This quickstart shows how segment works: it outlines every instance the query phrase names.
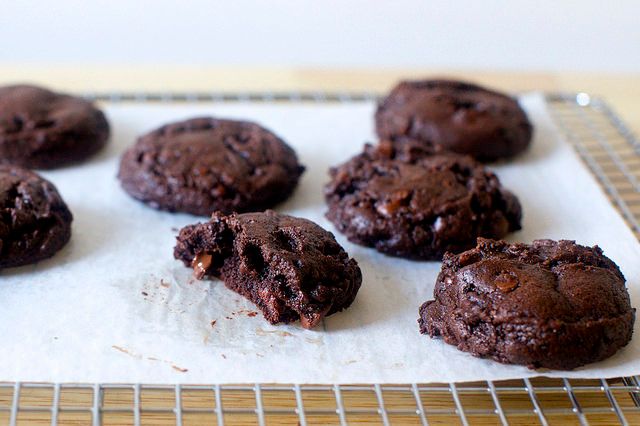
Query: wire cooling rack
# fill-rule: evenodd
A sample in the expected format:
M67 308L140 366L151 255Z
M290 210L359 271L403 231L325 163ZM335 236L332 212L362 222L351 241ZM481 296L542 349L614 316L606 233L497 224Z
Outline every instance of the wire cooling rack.
M640 424L640 376L610 379L580 380L542 378L464 383L380 385L299 385L267 384L232 385L183 385L32 383L0 383L0 424L98 425L102 424L121 425L313 425L380 424L384 425L475 424L486 425L529 424ZM550 111L560 130L581 156L637 237L640 238L640 143L603 100L581 94L550 94L546 96ZM280 93L237 94L86 94L87 98L108 102L362 102L376 100L373 94Z

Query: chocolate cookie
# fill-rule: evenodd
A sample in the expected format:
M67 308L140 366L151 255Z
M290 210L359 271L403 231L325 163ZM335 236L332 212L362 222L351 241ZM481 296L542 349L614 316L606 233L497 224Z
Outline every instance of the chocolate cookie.
M33 263L51 257L70 240L72 215L53 184L32 172L16 166L0 165L0 269Z
M476 356L491 358L500 362L525 365L531 368L573 369L585 364L602 360L611 356L631 340L635 316L625 285L625 279L616 264L602 254L601 248L580 246L571 241L538 240L529 245L479 239L477 247L458 255L446 255L434 292L434 300L426 302L420 309L419 325L422 333L442 337L444 341Z
M159 209L184 212L206 216L217 210L225 212L259 211L271 207L287 198L295 187L304 169L298 162L295 152L277 136L255 123L211 118L195 118L188 120L166 125L139 138L136 144L123 155L118 176L124 189L133 197Z
M470 155L481 161L490 161L514 156L528 148L532 135L532 127L525 113L514 98L468 83L446 80L401 81L379 105L375 115L376 129L381 139L389 139L400 145L410 139L419 141L434 152L449 151Z
M499 238L512 231L520 229L521 207L516 197L502 187L494 174L469 157L451 153L431 155L422 150L395 149L388 143L382 143L376 147L367 144L364 151L338 167L330 169L331 181L324 189L329 209L326 216L351 242L373 247L386 254L416 259L439 260L446 251L459 252L474 246L477 236Z
M64 166L81 161L95 153L105 145L109 136L109 125L103 113L89 102L79 98L53 92L46 89L33 86L20 85L0 87L0 164L13 164L29 168L50 169Z
M288 323L299 319L303 327L312 328L319 324L325 316L342 310L351 305L361 284L361 272L355 260L351 259L330 233L311 221L281 214L269 210L261 213L234 214L226 216L219 212L213 214L210 222L187 226L180 231L174 253L175 258L183 261L186 266L192 266L197 279L209 276L221 278L227 287L246 297L258 306L270 323Z

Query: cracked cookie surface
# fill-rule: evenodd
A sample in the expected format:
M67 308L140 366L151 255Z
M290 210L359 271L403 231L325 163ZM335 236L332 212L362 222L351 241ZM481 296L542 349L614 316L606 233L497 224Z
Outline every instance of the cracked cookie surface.
M0 269L30 264L51 257L70 240L72 215L53 184L30 171L16 166L0 165Z
M219 212L214 213L209 222L187 226L180 231L174 251L174 257L182 261L186 266L193 267L195 276L200 279L207 276L220 278L228 288L237 292L256 304L270 324L287 323L299 320L304 328L312 328L318 325L324 317L348 308L354 300L362 281L361 272L355 260L350 258L331 233L311 221L266 210L261 213L250 213L225 215Z
M457 255L446 255L434 291L434 299L423 304L420 309L419 325L421 333L443 338L445 342L476 356L491 358L499 362L525 365L531 368L571 369L610 357L631 340L636 311L631 306L623 275L615 263L605 256L600 248L580 246L573 241L536 240L531 245L479 239L476 248Z
M474 246L477 237L500 238L512 231L520 229L521 207L516 197L502 187L494 174L469 157L453 154L430 155L418 146L410 149L406 146L395 148L387 141L375 146L367 145L363 152L341 165L330 170L331 180L325 187L325 195L328 206L327 218L353 242L372 247L383 253L414 259L439 260L446 251L459 252Z
M404 81L398 84L379 105L375 115L376 128L379 138L391 140L398 144L403 144L409 140L418 141L433 152L449 151L470 155L481 161L492 161L501 158L512 157L525 150L530 143L533 129L524 111L515 99L470 83L448 80L423 80L419 81Z
M107 142L109 135L109 125L103 113L86 100L79 98L53 92L39 87L23 85L0 87L0 164L11 164L29 168L50 169L76 163L85 159L100 150Z
M296 153L277 136L255 123L203 117L165 125L141 137L122 157L118 176L124 189L133 197L155 208L171 211L177 211L206 216L217 210L225 212L260 211L273 206L289 197L305 168L298 163Z

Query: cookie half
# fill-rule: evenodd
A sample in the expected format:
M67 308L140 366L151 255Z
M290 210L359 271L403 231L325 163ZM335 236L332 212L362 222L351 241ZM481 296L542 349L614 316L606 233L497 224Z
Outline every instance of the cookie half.
M457 255L446 255L434 292L434 299L421 305L419 323L421 333L441 337L444 341L476 356L490 358L503 363L526 365L530 368L572 369L610 357L631 340L636 311L631 306L623 275L615 263L605 256L599 248L581 246L572 241L536 240L530 245L480 239L476 248Z
M347 308L354 301L362 280L361 272L355 260L350 258L331 233L309 220L280 214L269 210L265 212L225 215L218 212L213 214L209 222L188 226L180 231L174 253L175 258L183 261L186 266L193 267L197 279L208 276L220 278L228 288L237 292L256 304L270 323L289 323L299 319L303 327L312 328L318 325L324 317Z
M124 189L133 197L159 209L208 216L214 211L232 212L259 211L273 206L290 195L304 170L292 148L274 134L255 123L212 118L195 118L188 120L166 125L143 136L122 157L118 176Z
M532 126L525 113L516 100L506 95L473 84L450 80L423 80L419 81L404 81L398 84L379 105L375 115L376 130L380 138L391 140L398 144L402 144L409 140L418 141L434 152L449 151L470 155L481 161L491 161L515 156L527 148L532 138Z
M110 129L104 114L92 104L84 99L54 92L40 87L23 85L0 87L0 164L11 164L29 168L44 169L51 169L79 162L94 154L105 145L109 137Z
M508 233L520 229L521 207L517 198L510 192L503 188L495 175L470 157L448 153L432 155L420 149L412 150L396 149L388 142L376 146L366 145L364 151L343 164L330 170L331 180L325 187L325 195L328 206L327 218L354 243L372 247L383 253L414 259L440 260L446 251L460 252L474 246L477 237L501 238Z
M0 165L0 269L30 264L51 257L69 241L71 234L72 215L67 206L53 184L34 173L21 167L14 166Z

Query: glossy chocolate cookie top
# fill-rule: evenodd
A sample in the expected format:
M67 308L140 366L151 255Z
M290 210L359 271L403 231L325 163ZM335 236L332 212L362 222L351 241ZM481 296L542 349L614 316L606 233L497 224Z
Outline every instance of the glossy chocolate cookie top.
M14 166L0 165L0 269L29 264L50 257L65 245L70 240L72 215L67 206L53 184L30 171L20 167Z
M616 264L604 255L599 247L585 247L570 241L535 240L531 245L480 239L474 249L459 254L446 256L434 290L434 299L422 305L419 320L421 332L432 336L440 336L448 343L477 356L488 357L501 362L527 365L531 368L571 369L609 357L631 340L635 316L625 284L625 279Z
M481 161L489 161L512 157L525 150L532 139L532 127L525 113L516 100L503 94L468 83L449 80L424 80L420 81L404 81L398 84L379 105L375 115L376 129L380 138L392 141L397 144L402 144L409 140L419 141L433 152L449 151L470 155Z
M53 169L82 161L102 148L108 140L110 129L104 114L88 101L80 98L58 93L39 87L24 85L0 87L0 164L11 164L29 168L44 169Z
M353 242L375 248L383 253L415 259L438 260L448 251L459 252L474 246L477 237L500 238L512 231L520 229L521 207L516 197L502 186L494 174L472 158L450 153L432 155L421 149L394 148L390 143L384 142L376 146L367 145L363 152L330 171L331 181L324 187L328 208L327 217Z
M255 123L203 117L165 125L141 137L122 157L118 176L125 190L133 197L159 209L191 213L196 215L209 216L214 211L232 212L259 211L273 206L290 195L304 170L292 148L274 134Z

